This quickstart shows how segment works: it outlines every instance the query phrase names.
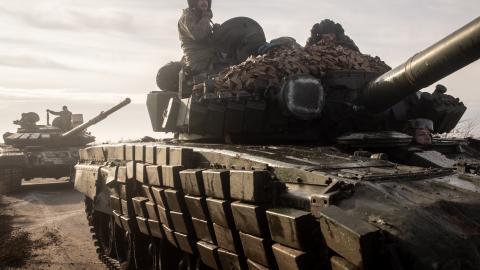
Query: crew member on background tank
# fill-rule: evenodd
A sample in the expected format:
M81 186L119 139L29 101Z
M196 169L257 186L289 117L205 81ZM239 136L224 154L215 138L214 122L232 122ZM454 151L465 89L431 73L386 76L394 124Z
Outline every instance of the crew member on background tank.
M307 46L313 45L323 39L326 40L333 40L337 43L344 46L356 51L359 51L359 49L352 39L346 35L344 29L341 24L340 24L328 19L326 19L312 26L311 33L311 37L307 41Z
M52 123L52 125L59 128L64 132L70 130L72 127L72 113L69 111L67 106L63 106L61 111L58 112L54 111L48 109L47 112L57 116Z
M36 124L39 120L40 119L38 115L39 114L37 114L33 112L30 112L26 113L22 113L21 118L20 120L15 120L13 123L17 125L20 125L21 128L29 131L33 131L38 130L38 128Z
M183 10L183 14L179 20L178 25L179 37L181 42L181 46L184 52L184 59L185 63L191 70L193 74L197 74L211 70L216 58L216 51L213 45L213 25L211 21L213 14L211 8L211 0L188 0L188 8Z

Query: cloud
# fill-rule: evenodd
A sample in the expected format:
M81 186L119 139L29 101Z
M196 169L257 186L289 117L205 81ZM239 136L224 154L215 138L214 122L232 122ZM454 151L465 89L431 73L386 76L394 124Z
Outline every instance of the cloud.
M83 102L92 104L93 103L98 104L113 103L117 102L129 96L132 100L132 103L137 104L145 104L146 94L142 93L135 94L133 93L120 93L110 92L106 93L98 92L87 92L70 89L32 89L10 88L0 87L0 104L5 103L17 102L19 103L23 102L30 103L34 101L40 102L45 101L60 100L65 103L72 102Z
M35 55L36 56L28 55L18 55L14 56L8 55L0 55L0 65L13 67L24 68L32 68L51 69L74 70L80 70L72 66L55 61L48 58Z

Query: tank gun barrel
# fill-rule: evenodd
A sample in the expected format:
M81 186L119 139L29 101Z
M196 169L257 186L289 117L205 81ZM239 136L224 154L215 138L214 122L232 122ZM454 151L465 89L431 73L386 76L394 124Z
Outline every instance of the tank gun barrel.
M62 137L68 137L77 134L91 126L103 120L115 112L132 102L131 101L130 98L126 98L125 100L107 110L108 111L103 111L95 117L84 123L62 134Z
M357 100L357 104L365 106L370 112L381 112L391 107L409 95L418 91L430 85L475 61L480 58L480 17L477 18L463 27L426 49L414 55L401 65L382 75L375 80L369 83L361 92Z

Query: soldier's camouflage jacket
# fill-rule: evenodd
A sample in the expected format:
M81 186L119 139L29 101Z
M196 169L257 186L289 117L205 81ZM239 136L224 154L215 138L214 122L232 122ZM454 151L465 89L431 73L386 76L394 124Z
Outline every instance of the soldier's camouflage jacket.
M184 9L181 17L178 23L179 36L184 53L186 65L191 68L194 73L199 73L209 69L216 54L213 45L213 33L212 26L210 22L211 17L211 13L203 16L193 8L187 8L189 9Z

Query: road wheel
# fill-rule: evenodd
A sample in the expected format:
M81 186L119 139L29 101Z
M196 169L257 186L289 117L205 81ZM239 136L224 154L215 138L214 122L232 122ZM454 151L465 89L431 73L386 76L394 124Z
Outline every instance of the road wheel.
M129 267L127 263L126 267L120 263L118 253L119 247L123 244L122 239L122 234L121 229L116 226L112 216L98 211L94 211L93 201L89 198L85 197L85 211L96 250L100 260L107 265L109 269L119 270L124 269L135 269L135 267Z

